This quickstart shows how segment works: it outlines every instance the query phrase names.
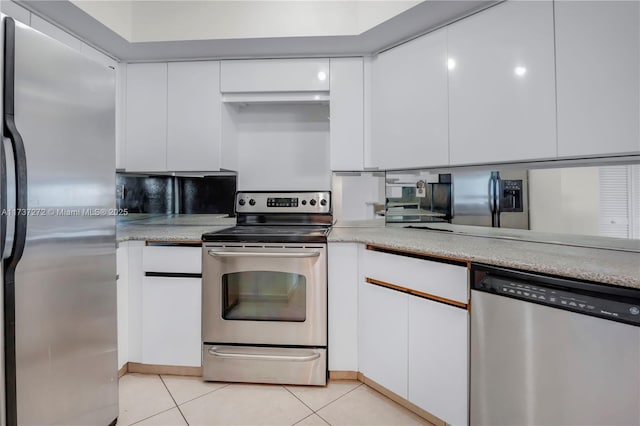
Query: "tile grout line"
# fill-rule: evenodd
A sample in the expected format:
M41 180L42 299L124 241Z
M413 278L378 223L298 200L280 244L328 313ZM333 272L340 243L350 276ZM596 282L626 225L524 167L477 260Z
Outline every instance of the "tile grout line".
M332 404L336 402L340 399L354 391L363 385L365 384L361 382L359 384L352 389L348 391L334 400L330 402L319 408L317 409L319 410L313 411L316 413L321 410Z
M320 415L318 411L319 411L338 401L338 400L351 393L357 389L364 385L364 383L363 382L359 382L359 384L352 389L330 402L321 407L316 411L314 411L314 415L315 414L322 420L326 423L331 426L331 423L327 420L321 415Z
M301 399L290 390L284 385L279 385L292 395L306 407L312 411L312 412L310 415L315 413L315 410L308 405ZM301 420L303 420L302 418Z
M231 385L231 383L225 383L224 385L220 386L220 387L207 392L203 394L190 399L181 403L182 404L177 405L178 407L181 406L210 394L216 392L225 388ZM218 382L216 383L220 383L222 382Z
M167 409L166 409L144 418L136 421L134 423L130 423L127 425L131 426L136 425L142 422L151 418L169 411L177 407L171 407Z
M186 422L187 426L189 426L189 422L188 421L181 410L175 399L171 393L169 389L161 375L158 375L161 381L165 387L170 396L179 412L184 420Z

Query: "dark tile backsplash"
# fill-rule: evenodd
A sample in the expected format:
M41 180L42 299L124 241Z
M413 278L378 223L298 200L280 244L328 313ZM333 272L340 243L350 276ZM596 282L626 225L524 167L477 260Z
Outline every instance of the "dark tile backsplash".
M234 198L236 190L237 177L233 175L196 177L182 177L155 175L142 175L122 173L117 173L116 178L117 208L122 209L127 209L129 213L166 214L178 213L183 214L227 214L233 217L234 211Z
M116 200L118 209L125 209L130 213L147 213L170 214L175 212L175 201L173 176L148 176L117 173L116 177L117 193L121 196Z
M236 190L236 176L207 176L203 177L177 177L179 203L178 204L178 212L182 214L227 214L230 216L234 216L234 198Z

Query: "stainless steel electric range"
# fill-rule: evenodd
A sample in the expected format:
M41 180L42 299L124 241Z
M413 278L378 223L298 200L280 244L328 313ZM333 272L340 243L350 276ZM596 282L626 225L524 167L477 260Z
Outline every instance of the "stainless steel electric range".
M330 192L237 192L235 201L237 217L236 227L203 235L203 287L202 310L203 376L204 380L242 382L318 385L325 385L327 377L327 237L332 221Z

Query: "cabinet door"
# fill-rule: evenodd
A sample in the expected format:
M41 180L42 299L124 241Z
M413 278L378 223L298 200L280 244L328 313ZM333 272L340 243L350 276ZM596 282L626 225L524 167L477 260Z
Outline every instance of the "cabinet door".
M636 152L640 151L640 4L636 1L556 1L555 6L557 78L558 138L558 156L565 157Z
M407 398L408 313L408 295L397 291L364 282L360 283L359 294L358 326L359 340L358 354L359 362L359 369L364 375L393 392L402 397Z
M168 64L168 118L167 151L167 169L174 171L209 171L220 170L220 149L221 131L220 127L221 113L221 97L219 88L220 72L220 62L206 61L199 62L176 62Z
M372 104L372 165L385 169L447 165L449 161L448 146L448 112L446 30L441 30L426 35L380 54L373 63Z
M356 260L358 256L358 248L356 243L329 243L327 252L328 256L328 359L330 371L358 371L358 264Z
M143 281L142 324L142 362L148 364L201 367L201 278L145 277Z
M555 80L553 27L553 10L552 1L509 1L472 16L448 27L449 106L450 152L451 164L493 163L517 160L529 160L556 157Z
M226 93L268 92L315 91L329 91L329 59L271 59L249 60L230 60L221 62L221 92Z
M126 170L131 171L166 171L167 115L167 63L147 63L145 64L128 64L126 78L127 82L126 89Z
M330 87L330 162L331 170L336 171L363 170L364 142L364 101L363 58L331 58L330 63L331 68Z
M417 297L409 296L408 331L408 400L448 423L454 425L468 425L469 325L468 310Z

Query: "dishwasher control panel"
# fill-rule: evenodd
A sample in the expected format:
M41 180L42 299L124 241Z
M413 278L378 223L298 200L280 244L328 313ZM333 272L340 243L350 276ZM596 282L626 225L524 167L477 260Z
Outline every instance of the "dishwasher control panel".
M640 299L636 300L626 297L621 298L587 291L576 290L569 288L558 288L527 281L523 281L488 274L474 284L474 289L478 290L558 308L636 325L640 325Z

